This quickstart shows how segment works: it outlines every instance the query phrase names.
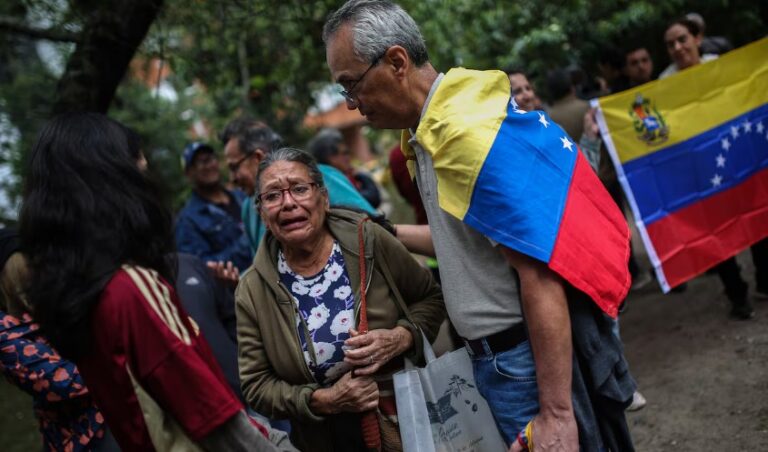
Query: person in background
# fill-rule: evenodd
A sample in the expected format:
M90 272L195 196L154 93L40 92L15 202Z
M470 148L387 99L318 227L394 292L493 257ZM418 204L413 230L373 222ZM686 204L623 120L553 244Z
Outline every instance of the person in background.
M684 17L676 20L671 23L666 30L664 36L664 41L672 63L659 75L659 79L663 79L672 75L682 70L716 59L718 55L712 54L702 54L699 49L702 39L702 31L699 25L694 21Z
M31 152L20 218L21 244L29 265L30 280L25 292L38 320L58 352L75 362L123 451L141 451L202 448L210 450L294 450L282 433L273 431L247 417L240 401L229 387L205 340L180 303L172 285L173 269L165 256L174 251L171 216L146 174L137 165L138 148L130 142L122 125L97 113L68 113L55 117L43 129Z
M206 266L197 256L178 252L173 260L177 267L175 287L182 305L190 316L199 326L200 330L211 348L215 358L222 370L229 386L238 397L242 398L237 366L236 322L234 308L234 298L231 289L217 281Z
M370 204L374 208L378 208L381 202L381 197L378 186L369 175L363 172L357 170L352 166L350 150L344 141L342 134L337 129L326 128L317 133L308 144L308 151L317 159L318 163L331 166L339 170L347 177L350 182Z
M583 117L589 108L589 103L576 97L576 90L572 82L570 73L564 69L559 69L548 72L546 80L548 90L552 100L548 113L554 122L558 124L573 138L581 137L583 130Z
M709 54L720 55L733 49L733 45L726 37L720 36L708 36L705 34L706 30L706 25L703 17L694 11L685 15L685 18L694 22L698 25L700 30L699 37L701 38L700 51L701 54Z
M702 37L702 30L697 22L685 17L673 21L666 30L664 37L668 52L673 62L658 78L662 79L672 75L679 71L716 59L718 55L710 54L701 55L699 49ZM737 320L748 320L754 317L754 310L752 301L749 296L749 284L741 277L741 270L734 256L720 263L714 267L725 288L725 293L731 304L730 317ZM768 296L768 239L763 239L750 247L755 270L756 291L759 296Z
M624 64L622 68L622 73L626 78L630 88L646 83L653 80L653 71L654 67L652 59L647 49L643 46L627 46L624 52Z
M604 80L607 86L603 87L601 91L595 95L601 96L622 91L627 88L627 82L626 78L622 72L622 68L625 60L624 55L615 47L610 45L601 49L599 56L597 65L601 75L601 79Z
M434 340L446 313L441 291L431 276L390 233L367 219L367 215L344 209L332 209L320 170L311 155L298 149L282 148L267 155L261 163L257 180L259 212L269 228L255 259L255 264L243 277L236 291L240 373L244 394L252 408L269 416L290 418L292 438L302 450L337 452L365 450L362 443L360 413L379 408L382 448L386 451L402 450L394 407L392 374L403 367L403 356L407 355L413 362L423 361L422 332L430 342ZM363 289L365 294L368 331L359 331Z
M417 187L409 172L406 164L407 160L403 154L399 143L392 148L389 154L389 166L395 186L400 194L413 209L417 225L427 225L427 220L426 213Z
M2 293L0 300L0 372L10 383L31 396L34 415L38 422L44 450L54 452L119 452L120 448L110 433L103 416L95 404L75 364L59 355L41 332L39 324L33 320L23 292L28 276L26 262L20 251L17 231L5 227L0 232L0 289Z
M245 197L241 191L228 191L221 182L219 161L213 148L203 142L193 142L185 148L182 156L185 174L192 187L192 192L189 200L177 216L175 228L176 241L179 252L195 255L205 261L231 261L241 272L251 264L252 253L245 233L241 216L241 206Z
M624 213L626 201L611 159L600 137L596 117L596 109L592 108L583 115L583 132L580 136L579 147L584 152L593 168L613 199ZM621 53L623 60L619 62L622 82L620 86L631 88L651 81L654 67L653 62L646 48L629 42ZM630 249L629 266L630 273L633 279L633 289L640 289L650 283L652 279L649 273L641 272L634 251ZM611 54L616 50L611 50L606 54Z
M539 98L536 94L534 89L527 76L524 72L514 69L510 69L505 71L510 81L512 94L520 109L526 111L541 110L543 107Z

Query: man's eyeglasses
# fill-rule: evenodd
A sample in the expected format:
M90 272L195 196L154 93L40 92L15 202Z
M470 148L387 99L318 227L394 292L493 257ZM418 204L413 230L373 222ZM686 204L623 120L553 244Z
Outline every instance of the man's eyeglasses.
M266 208L274 207L282 203L285 193L289 192L294 200L301 201L308 199L311 196L313 187L319 187L318 183L298 183L290 186L289 188L269 190L265 192L258 194L257 199L262 206Z
M229 163L227 166L229 170L232 174L236 173L239 169L243 162L256 155L255 151L250 153L244 156L234 163Z
M358 79L346 82L349 83L349 87L340 91L340 93L350 105L356 103L353 92L355 88L364 78L371 69L378 64L381 59L386 54L386 50L385 52L376 57L371 64L363 73Z

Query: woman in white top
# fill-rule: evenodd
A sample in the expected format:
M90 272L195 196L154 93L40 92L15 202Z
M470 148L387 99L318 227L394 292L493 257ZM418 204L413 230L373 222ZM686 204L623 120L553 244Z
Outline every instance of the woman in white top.
M659 80L665 78L687 68L716 59L718 55L700 53L701 37L700 28L697 23L686 18L681 18L671 23L665 32L664 37L666 47L672 62L659 76Z

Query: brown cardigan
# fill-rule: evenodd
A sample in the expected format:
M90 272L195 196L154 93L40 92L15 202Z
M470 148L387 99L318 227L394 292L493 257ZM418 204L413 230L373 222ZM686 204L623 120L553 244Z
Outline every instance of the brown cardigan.
M294 305L289 290L282 285L276 267L279 244L272 234L268 232L259 248L253 266L243 275L236 291L236 303L240 377L244 398L253 409L271 418L289 418L292 424L291 439L300 450L332 451L329 420L312 412L308 406L312 392L320 387L314 380L306 364L296 329ZM378 225L366 222L364 229L366 267L368 271L367 297L369 329L392 328L401 324L413 333L414 344L407 357L421 363L422 338L417 327L432 341L445 317L445 308L441 290L429 271L420 265L399 241ZM352 289L355 294L355 311L357 319L360 299L359 249L357 226L363 215L340 209L329 212L326 223L341 248ZM387 266L397 287L409 309L414 325L400 312L394 296L383 275L382 265Z

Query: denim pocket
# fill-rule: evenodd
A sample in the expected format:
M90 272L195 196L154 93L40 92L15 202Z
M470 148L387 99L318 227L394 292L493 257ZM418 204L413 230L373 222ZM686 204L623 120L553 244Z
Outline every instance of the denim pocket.
M501 432L508 444L513 441L515 437L539 411L538 398L538 390L532 353L529 342L525 341L506 351L497 354L487 361L474 361L475 375L479 390L488 403Z
M529 342L527 340L514 347L501 353L497 353L494 358L494 366L496 373L510 380L518 382L536 382L535 366L532 353Z

